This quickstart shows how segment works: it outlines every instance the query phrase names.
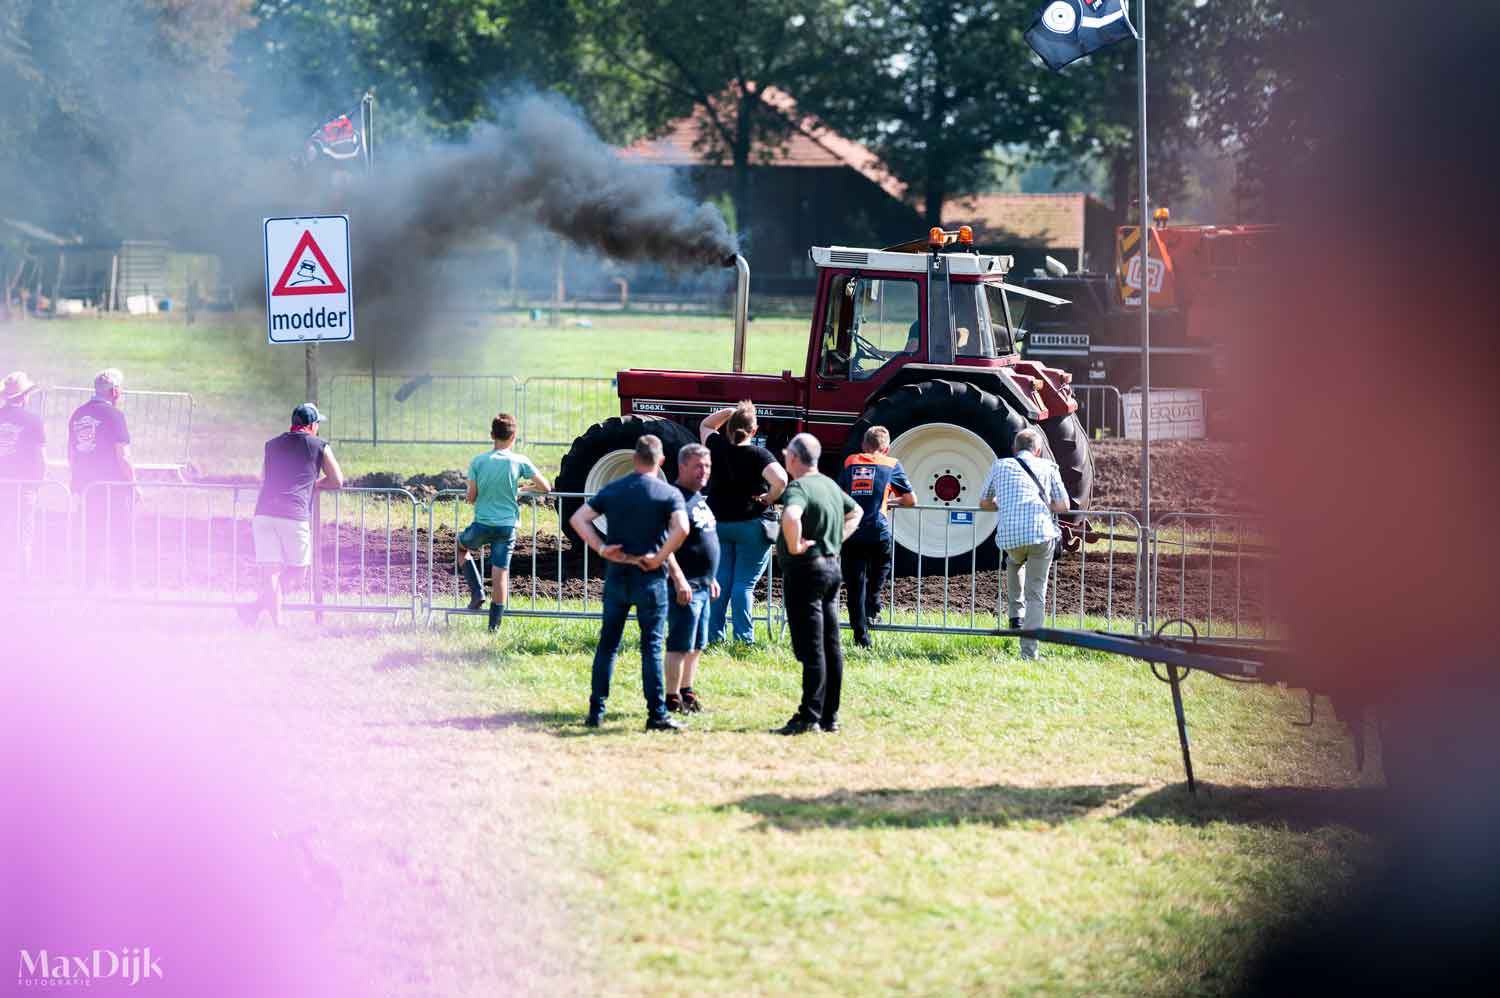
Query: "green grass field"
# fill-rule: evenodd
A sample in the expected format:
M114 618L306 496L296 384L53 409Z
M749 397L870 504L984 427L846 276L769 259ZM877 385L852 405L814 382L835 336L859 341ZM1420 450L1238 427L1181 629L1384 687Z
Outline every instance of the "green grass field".
M125 371L128 389L188 392L195 397L193 456L199 471L206 475L258 473L262 441L283 429L287 412L305 398L304 350L297 346L269 346L259 317L202 315L190 325L179 318L91 319L0 324L0 367L25 370L43 384L86 385L97 370L112 365ZM733 333L728 316L566 311L560 328L518 312L481 317L458 314L411 350L411 359L376 365L384 373L480 374L525 377L609 377L628 367L728 370ZM352 445L339 451L347 472L393 471L406 476L464 468L476 448L393 444L377 448ZM747 369L769 373L805 368L807 320L769 317L751 322ZM330 344L318 348L322 385L340 373L367 374L370 360L366 343ZM585 428L596 414L562 398L558 422ZM492 411L472 412L475 437L484 439ZM563 451L544 447L536 459L554 470ZM330 409L330 429L338 436L338 412Z
M341 870L346 902L335 931L385 995L602 994L1218 994L1232 987L1269 929L1331 902L1375 848L1363 829L1376 791L1358 786L1347 746L1325 713L1313 729L1290 728L1303 706L1289 693L1193 677L1185 688L1202 790L1197 801L1185 795L1168 691L1139 664L1059 649L1043 664L1022 663L995 640L883 635L876 651L850 654L842 733L786 739L766 733L793 710L798 671L785 644L711 652L696 683L709 705L682 736L643 734L638 665L626 638L606 726L596 734L581 727L595 633L591 625L510 619L497 640L468 620L434 632L337 623L316 642L308 624L224 640L225 618L132 616L132 625L169 633L192 670L214 670L235 698L251 705L302 764L278 777L320 830L318 850Z

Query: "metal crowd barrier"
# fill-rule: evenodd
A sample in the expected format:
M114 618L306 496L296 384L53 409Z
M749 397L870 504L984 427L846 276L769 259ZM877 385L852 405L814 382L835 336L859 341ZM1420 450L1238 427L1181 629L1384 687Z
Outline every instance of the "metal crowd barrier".
M70 583L101 598L182 606L237 607L253 600L258 582L251 523L259 486L141 482L92 484L77 497L69 523L70 547L77 553ZM411 494L401 489L347 489L315 493L319 506L311 524L313 565L299 578L284 576L286 610L325 613L407 613L415 619L420 609L417 503Z
M190 450L194 401L188 393L126 390L117 404L126 417L131 438L130 447L132 462L139 471L160 471L175 475L179 480L192 459ZM91 388L48 386L41 393L41 410L48 436L47 456L49 465L66 465L69 422L72 413L95 395Z
M1190 624L1201 637L1219 640L1266 640L1281 637L1273 602L1272 557L1276 549L1264 516L1239 514L1168 513L1158 517L1153 529L1150 614L1153 630L1165 626L1173 633L1188 633Z
M543 377L522 379L507 375L443 375L391 373L372 377L368 374L337 374L328 379L321 395L326 404L330 432L334 442L356 444L487 445L491 417L499 411L510 411L520 422L521 446L567 446L589 426L619 412L615 379L591 377Z
M1006 573L1000 568L975 570L978 550L992 532L980 529L979 507L917 506L891 508L889 516L917 519L916 574L905 578L897 577L894 528L890 566L882 585L887 613L871 629L924 633L988 633L1005 622ZM1088 538L1075 552L1052 559L1047 592L1047 626L1076 626L1089 629L1136 633L1143 618L1142 570L1147 549L1139 522L1129 513L1108 510L1077 513L1089 522ZM958 546L969 553L953 557L922 556L923 532L931 529L941 529L943 551ZM923 516L923 512L949 514L943 517ZM927 527L930 522L940 519L941 527Z
M584 546L568 541L563 531L562 500L588 501L590 494L553 492L522 505L510 567L510 593L506 616L578 619L601 619L604 575L608 563ZM458 534L473 521L473 506L466 502L464 490L439 491L428 506L426 608L429 620L440 613L446 621L454 615L467 615L468 591L462 578L456 542ZM774 634L771 598L758 598L752 620ZM774 560L763 581L768 595L776 586ZM489 581L488 559L484 560L485 578ZM472 612L483 617L485 610Z
M1077 415L1087 434L1092 437L1101 436L1119 437L1124 435L1124 403L1119 389L1112 385L1094 385L1073 383L1071 388L1079 404Z
M56 481L20 481L0 480L0 588L13 587L18 591L34 593L66 588L73 561L72 532L69 528L71 496L65 485Z

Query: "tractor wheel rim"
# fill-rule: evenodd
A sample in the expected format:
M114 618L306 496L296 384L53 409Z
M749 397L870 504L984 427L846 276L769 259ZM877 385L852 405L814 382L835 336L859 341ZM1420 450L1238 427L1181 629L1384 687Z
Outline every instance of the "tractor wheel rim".
M592 496L611 483L624 477L633 471L634 450L621 448L604 454L589 470L585 478L584 490L587 495ZM599 515L592 523L602 536L607 529L607 518Z
M952 423L929 423L907 430L891 442L891 456L900 460L912 483L920 506L940 508L919 511L891 510L892 531L896 544L925 558L941 558L967 555L995 533L996 513L977 510L983 484L996 457L992 448L975 432Z

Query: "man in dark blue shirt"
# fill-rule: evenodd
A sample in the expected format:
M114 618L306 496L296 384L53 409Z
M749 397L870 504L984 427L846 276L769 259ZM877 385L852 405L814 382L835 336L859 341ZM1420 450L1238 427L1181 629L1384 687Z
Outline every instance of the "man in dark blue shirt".
M841 554L841 572L846 586L851 628L856 644L870 648L869 622L880 615L882 583L888 572L891 546L891 525L887 514L891 503L908 507L915 505L916 499L912 486L899 461L889 456L890 434L884 426L871 426L862 437L863 451L847 458L840 479L840 485L863 510L863 517L856 531L844 544Z
M583 543L608 561L605 579L601 633L593 663L591 700L585 726L598 727L602 723L616 659L629 610L635 608L641 635L642 681L648 712L647 731L680 731L682 726L667 714L664 695L663 656L668 599L665 563L689 535L689 525L681 493L658 475L664 456L660 439L648 434L639 438L635 449L633 473L609 485L575 511L569 522ZM593 523L600 515L606 518L607 538L601 538Z
M129 455L130 436L125 416L119 407L123 394L124 375L116 368L103 370L94 378L94 396L71 414L68 425L68 457L73 495L81 497L87 546L105 559L104 572L87 572L89 586L112 574L116 581L130 588L134 577L133 515L135 495L134 468Z
M688 538L666 563L675 593L675 602L669 610L666 646L666 701L668 710L675 712L699 712L703 705L692 686L698 661L709 640L710 600L718 598L720 588L716 577L720 558L716 518L703 492L711 477L712 457L709 448L701 444L687 444L679 451L677 488L682 494L690 527Z

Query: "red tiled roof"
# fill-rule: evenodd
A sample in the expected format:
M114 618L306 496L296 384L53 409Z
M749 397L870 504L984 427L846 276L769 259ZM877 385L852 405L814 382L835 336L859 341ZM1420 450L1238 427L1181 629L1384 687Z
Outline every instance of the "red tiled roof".
M1001 193L981 193L952 198L944 203L943 219L945 227L952 228L965 223L973 227L977 244L1030 245L1045 248L1077 250L1084 246L1086 202L1093 196L1083 193L1036 194Z
M809 115L801 115L792 97L773 87L766 87L760 94L762 101L795 123L783 146L758 141L751 151L752 162L785 167L850 167L881 187L895 199L905 198L905 186L893 176L867 147L838 135ZM692 114L671 122L661 134L637 142L620 150L621 155L669 166L726 165L729 157L714 155L706 138L710 127L705 109L699 108Z

